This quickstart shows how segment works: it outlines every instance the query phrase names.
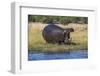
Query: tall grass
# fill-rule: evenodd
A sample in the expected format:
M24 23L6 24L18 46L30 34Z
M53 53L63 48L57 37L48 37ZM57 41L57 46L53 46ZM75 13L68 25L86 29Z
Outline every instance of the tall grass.
M56 44L52 44L46 43L42 36L42 31L46 24L38 23L29 23L29 29L28 36L29 34L28 41L28 48L29 52L63 52L67 51L80 50L87 50L87 41L88 43L87 39L88 41L87 36L87 25L85 24L70 24L64 28L71 27L75 29L75 32L71 33L72 42L76 44L77 45L69 44L71 45L63 44L62 45Z

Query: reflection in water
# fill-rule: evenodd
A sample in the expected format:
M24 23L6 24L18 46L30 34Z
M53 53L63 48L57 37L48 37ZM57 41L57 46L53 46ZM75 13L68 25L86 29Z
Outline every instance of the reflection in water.
M28 53L28 59L29 61L36 60L48 60L61 59L79 59L88 58L88 52L86 50L82 51L84 50L80 51L74 51L61 53Z

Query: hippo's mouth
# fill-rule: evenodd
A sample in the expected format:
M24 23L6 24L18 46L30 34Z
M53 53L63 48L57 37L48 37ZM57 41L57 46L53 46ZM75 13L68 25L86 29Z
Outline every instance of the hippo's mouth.
M71 43L71 39L66 39L65 38L64 43L67 44Z

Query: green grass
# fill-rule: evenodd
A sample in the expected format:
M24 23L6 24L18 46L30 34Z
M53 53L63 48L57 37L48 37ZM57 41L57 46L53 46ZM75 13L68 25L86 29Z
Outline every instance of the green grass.
M72 42L75 43L76 43L76 45L70 44L72 45L69 45L65 44L67 45L63 44L62 45L56 44L52 44L46 43L42 36L42 29L43 29L45 24L37 23L33 23L29 25L29 30L28 45L28 50L31 52L52 52L50 53L55 52L63 52L67 51L80 50L87 50L88 49L87 46L87 41L88 43L87 38L87 25L81 24L69 24L68 27L73 27L75 30L75 32L71 33Z

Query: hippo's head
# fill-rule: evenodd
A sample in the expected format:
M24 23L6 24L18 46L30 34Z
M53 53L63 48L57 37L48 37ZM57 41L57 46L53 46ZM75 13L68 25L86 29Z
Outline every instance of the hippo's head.
M70 32L74 32L74 29L72 28L68 28L64 30L64 43L66 43L66 44L71 42L70 33Z

